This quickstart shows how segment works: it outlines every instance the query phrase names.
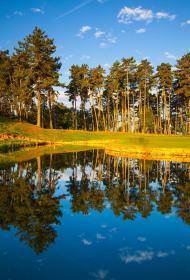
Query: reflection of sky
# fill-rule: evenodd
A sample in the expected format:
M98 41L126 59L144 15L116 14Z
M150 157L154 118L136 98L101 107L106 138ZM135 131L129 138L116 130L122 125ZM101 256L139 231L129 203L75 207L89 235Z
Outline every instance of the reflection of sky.
M25 243L21 242L15 234L15 228L8 232L4 231L0 231L0 279L19 280L46 280L52 279L83 280L99 279L112 280L139 279L173 279L188 279L190 271L189 263L190 257L190 227L183 223L182 220L176 217L174 212L168 215L162 215L154 210L148 218L144 219L138 215L134 221L123 221L121 217L115 217L109 204L101 214L91 210L89 215L76 214L71 212L70 195L66 199L62 200L62 208L63 216L61 219L61 225L56 226L58 236L55 242L41 256L36 256L32 250ZM66 184L72 174L72 169L67 169L62 175L55 195L68 194ZM81 174L80 167L77 171L80 179ZM85 171L90 175L90 168Z
M117 280L130 279L138 279L144 275L145 279L152 279L153 274L155 279L184 279L190 271L189 265L190 253L190 228L177 219L173 216L166 219L164 216L155 212L147 219L143 219L139 217L134 221L124 221L119 217L115 217L110 209L106 209L102 214L92 211L91 215L73 214L70 211L70 202L63 200L62 206L64 210L61 225L56 227L58 233L58 237L55 243L45 252L41 256L36 256L31 249L21 242L14 236L15 230L13 229L9 232L0 232L0 250L1 272L1 279L30 279L67 279L71 280L82 279L113 279Z

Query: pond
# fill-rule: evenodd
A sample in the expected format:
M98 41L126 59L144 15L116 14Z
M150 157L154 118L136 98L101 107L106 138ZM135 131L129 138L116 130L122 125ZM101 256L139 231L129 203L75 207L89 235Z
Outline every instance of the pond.
M0 169L0 280L33 280L44 279L89 280L97 279L114 280L137 279L188 279L190 271L190 163L145 160L116 157L107 154L102 150L81 151L59 154L51 154L13 163L2 163Z

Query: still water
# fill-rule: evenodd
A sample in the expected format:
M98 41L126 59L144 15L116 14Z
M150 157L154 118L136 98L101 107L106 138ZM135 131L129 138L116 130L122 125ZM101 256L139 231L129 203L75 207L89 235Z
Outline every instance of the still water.
M52 279L77 280L98 279L113 280L138 279L189 279L190 271L190 164L173 162L157 161L152 161L124 158L117 158L106 154L101 150L95 150L84 152L47 155L27 161L11 164L3 164L0 168L0 280L7 280L46 280Z

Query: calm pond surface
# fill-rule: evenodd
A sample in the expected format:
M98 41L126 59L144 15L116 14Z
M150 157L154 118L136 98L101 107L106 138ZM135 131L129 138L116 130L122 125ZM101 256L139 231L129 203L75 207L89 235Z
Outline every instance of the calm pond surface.
M101 150L94 150L85 152L48 155L36 158L29 161L1 165L0 172L0 280L6 280L55 279L76 280L99 279L114 280L137 279L189 279L190 267L190 163L184 163L118 158L106 154Z

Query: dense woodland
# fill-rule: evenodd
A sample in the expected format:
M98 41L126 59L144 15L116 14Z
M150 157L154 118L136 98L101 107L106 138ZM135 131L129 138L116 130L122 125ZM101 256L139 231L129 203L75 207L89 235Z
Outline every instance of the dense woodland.
M8 51L0 51L0 115L21 120L25 120L34 123L41 127L72 129L79 129L95 131L103 130L167 134L190 134L190 53L186 54L177 61L175 67L167 63L163 63L155 68L146 58L138 63L133 57L125 58L113 63L108 74L101 65L91 68L87 64L77 65L72 65L70 69L70 80L67 86L60 82L60 74L61 66L60 57L56 57L56 47L53 39L48 38L45 32L36 27L32 33L19 42L11 56ZM57 102L60 87L65 88L65 93L69 98L72 108L67 108L64 104Z

